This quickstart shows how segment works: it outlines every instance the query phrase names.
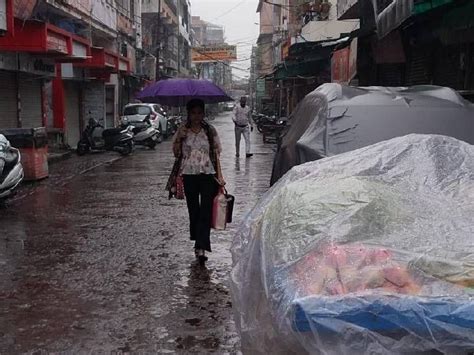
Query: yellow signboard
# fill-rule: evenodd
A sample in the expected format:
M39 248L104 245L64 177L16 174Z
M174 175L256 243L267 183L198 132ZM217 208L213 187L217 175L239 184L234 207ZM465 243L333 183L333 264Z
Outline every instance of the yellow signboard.
M232 61L237 59L237 53L236 46L208 46L204 47L196 47L192 49L192 62L205 62L228 61Z

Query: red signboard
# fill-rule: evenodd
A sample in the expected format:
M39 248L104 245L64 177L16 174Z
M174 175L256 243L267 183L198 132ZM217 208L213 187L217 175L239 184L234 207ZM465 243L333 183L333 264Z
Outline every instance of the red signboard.
M350 49L351 48L348 47L338 50L333 53L332 62L332 71L331 69L332 82L341 83L349 83L349 61Z
M0 38L0 51L28 52L32 53L68 55L72 53L72 44L71 33L63 30L53 25L38 21L22 21L15 18L14 28L4 36Z
M349 46L336 51L333 54L331 62L331 81L336 83L349 84L350 82L355 76L357 72L357 39L354 39Z
M53 52L65 54L68 54L68 40L70 39L62 35L59 35L53 32L48 31L46 41L47 46L47 50Z
M117 60L118 60L117 56L110 53L105 53L104 60L104 64L109 67L113 68L117 68L118 66Z

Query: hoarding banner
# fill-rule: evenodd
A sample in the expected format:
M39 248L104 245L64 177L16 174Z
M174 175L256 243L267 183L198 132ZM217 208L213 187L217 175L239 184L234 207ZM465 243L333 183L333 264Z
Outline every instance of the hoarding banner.
M201 63L205 62L228 61L232 61L237 59L237 51L236 46L207 46L205 47L196 47L192 49L192 61L195 62L201 62Z

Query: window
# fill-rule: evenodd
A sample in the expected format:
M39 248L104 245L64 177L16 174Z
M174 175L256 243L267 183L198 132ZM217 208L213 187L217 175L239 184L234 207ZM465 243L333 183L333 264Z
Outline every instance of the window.
M131 106L125 108L124 113L125 116L134 115L146 115L151 114L151 108L147 106Z
M116 0L116 3L118 11L123 14L127 16L129 16L131 2L135 1L133 0Z

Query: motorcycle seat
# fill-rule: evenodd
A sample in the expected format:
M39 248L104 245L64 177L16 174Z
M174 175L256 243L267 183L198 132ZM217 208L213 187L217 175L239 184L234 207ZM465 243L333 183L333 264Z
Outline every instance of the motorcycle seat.
M145 129L141 127L136 127L134 128L133 128L132 132L135 134L137 134L143 131Z
M121 128L110 128L112 129L107 129L102 132L102 135L105 139L105 137L109 137L118 135L124 130Z

